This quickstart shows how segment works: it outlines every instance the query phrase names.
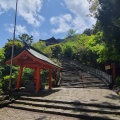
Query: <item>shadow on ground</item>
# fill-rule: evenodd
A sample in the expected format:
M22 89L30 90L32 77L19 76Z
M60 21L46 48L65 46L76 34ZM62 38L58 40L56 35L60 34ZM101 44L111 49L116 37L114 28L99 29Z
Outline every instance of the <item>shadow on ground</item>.
M109 115L109 114L114 116L119 115L120 115L120 112L119 112L115 110L119 110L120 108L119 104L117 107L115 104L108 103L106 102L98 103L100 104L96 103L98 104L94 103L82 103L79 101L72 101L74 102L73 107L74 105L74 110L71 111L74 112L80 112L78 111L86 112L86 113L81 115L82 120L83 119L96 120L110 120L112 119L108 116L105 115ZM99 114L103 115L102 114L104 115L102 116L95 116L97 115L92 116L92 113ZM111 110L113 111L108 111L108 109ZM92 109L93 106L93 108L97 108L96 109ZM90 108L91 108L91 109L87 109Z
M38 92L28 92L30 91L26 92L28 91L21 92L23 91L16 92L11 95L15 96L13 95L18 96L23 96L36 97L43 97L48 96L55 93L60 91L62 89L54 89L52 90L42 90Z
M105 96L106 98L114 100L120 100L120 96L111 94L107 95L109 96Z
M44 116L41 117L34 120L46 120L48 118Z

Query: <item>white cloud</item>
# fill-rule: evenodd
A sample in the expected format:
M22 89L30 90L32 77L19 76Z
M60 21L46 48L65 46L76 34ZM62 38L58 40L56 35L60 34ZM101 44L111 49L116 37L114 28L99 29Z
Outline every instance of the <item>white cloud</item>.
M41 32L37 30L32 30L34 31L30 32L30 35L32 35L34 39L34 43L36 41L37 42L40 38L44 38L42 39L46 38L45 39L48 38L48 34L45 32Z
M68 0L64 0L67 7L75 16L73 19L74 19L72 25L73 23L74 28L76 31L81 33L82 32L87 28L91 28L94 23L95 25L96 20L93 18L87 16L89 13L89 4L87 0L73 0L75 1Z
M18 15L24 18L28 23L33 25L37 27L40 26L41 22L45 21L44 20L44 19L43 17L39 15L39 13L42 7L43 1L44 0L18 0ZM15 3L16 0L8 0L10 1L6 0L0 0L0 12L4 12L9 10L10 9L14 9L15 11L15 5L16 1Z
M25 33L29 33L28 32L25 26L19 25L17 25L16 28L16 35L20 35ZM5 27L6 25L6 31L7 31L13 34L14 30L14 25L13 24L7 25L6 23Z
M2 8L0 8L0 15L5 12L2 11Z
M38 31L34 30L31 32L31 34L36 42L37 41L38 41L40 37L40 33Z
M0 11L0 16L3 12Z
M87 28L91 28L94 23L95 25L96 20L93 18L87 16L89 13L89 4L87 0L64 0L65 3L68 10L69 10L73 13L71 15L69 14L62 15L60 16L56 16L51 18L50 21L52 25L56 25L57 26L56 30L55 28L51 30L54 33L60 33L68 31L69 29L73 29L76 30L77 33L81 33ZM66 15L70 17L65 17Z
M89 13L89 4L87 0L72 0L74 1L68 0L64 0L66 5L68 9L76 15L81 16L81 15L84 16Z
M72 20L72 16L69 14L64 14L66 15L62 15L55 17L51 17L50 19L50 23L54 25L55 24L59 27L56 29L52 29L52 32L55 33L62 33L67 31L71 28L70 27L68 23L70 23Z

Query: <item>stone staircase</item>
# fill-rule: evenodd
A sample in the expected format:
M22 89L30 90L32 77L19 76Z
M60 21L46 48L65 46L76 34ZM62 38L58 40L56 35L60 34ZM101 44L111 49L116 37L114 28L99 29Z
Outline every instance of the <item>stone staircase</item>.
M21 96L18 100L14 101L14 103L8 105L9 108L19 109L24 110L38 112L42 112L52 114L61 115L65 116L74 117L86 120L107 120L112 119L119 120L120 110L120 106L112 106L100 104L86 103L84 103L76 101L70 101L52 100L48 98L49 99L40 98L42 97Z
M62 67L61 76L61 85L62 87L77 88L94 88L92 87L97 88L108 88L108 85L103 81L102 80L102 79L95 76L89 73L84 71L80 68L78 68L80 67L73 64L68 63L64 63Z

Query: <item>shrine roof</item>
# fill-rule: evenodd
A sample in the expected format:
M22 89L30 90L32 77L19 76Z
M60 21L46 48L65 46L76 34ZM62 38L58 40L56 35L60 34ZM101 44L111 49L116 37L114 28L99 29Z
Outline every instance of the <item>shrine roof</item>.
M13 57L13 62L15 58L16 59L20 54L22 54L23 51L25 51L32 55L34 57L42 61L47 63L56 67L61 68L60 66L59 66L51 60L43 53L39 51L32 47L24 47L21 52L20 52ZM10 59L7 61L5 62L8 64L10 64Z
M42 53L34 50L35 49L30 48L28 49L26 49L30 54L39 59L46 62L59 67L58 65L51 60L46 56L44 56L46 55Z

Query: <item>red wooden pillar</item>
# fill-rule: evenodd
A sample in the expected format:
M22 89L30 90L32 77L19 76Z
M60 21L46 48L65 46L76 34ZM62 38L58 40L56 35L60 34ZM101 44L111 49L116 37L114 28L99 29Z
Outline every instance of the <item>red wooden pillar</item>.
M23 68L23 66L20 66L18 78L16 86L17 91L19 89L21 80Z
M36 72L36 91L37 93L40 89L40 67L37 67Z
M36 83L37 78L35 77L37 76L36 67L34 70L34 82Z
M49 72L49 89L52 89L52 69L50 67Z

